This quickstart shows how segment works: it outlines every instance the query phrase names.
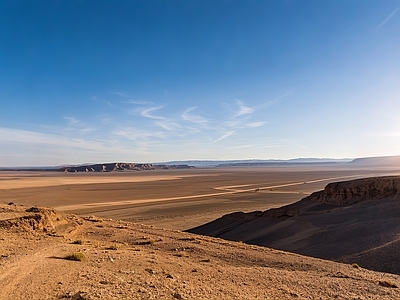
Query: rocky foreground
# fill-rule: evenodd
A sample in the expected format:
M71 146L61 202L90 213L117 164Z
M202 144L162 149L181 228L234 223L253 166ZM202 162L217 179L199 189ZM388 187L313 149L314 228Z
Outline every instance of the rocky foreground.
M90 216L82 218L74 215L63 215L52 209L20 206L11 204L0 206L0 299L76 299L265 299L400 299L400 276L372 271L354 265L337 263L303 256L272 249L214 238L119 221L105 220Z
M396 176L368 178L328 184L323 191L316 192L298 202L282 207L261 212L243 213L233 213L209 223L190 230L190 232L260 245L320 258L334 260L347 263L356 263L364 267L375 270L400 274L400 177Z

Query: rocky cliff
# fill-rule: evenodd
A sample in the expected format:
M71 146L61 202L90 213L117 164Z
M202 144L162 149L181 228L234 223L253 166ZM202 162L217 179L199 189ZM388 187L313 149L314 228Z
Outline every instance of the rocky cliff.
M263 212L261 216L268 217L280 217L285 216L292 217L306 212L309 207L313 205L313 213L325 207L327 209L333 209L338 206L345 206L352 205L356 203L368 200L375 200L400 197L400 176L386 176L384 177L376 177L331 183L326 186L324 190L315 192L299 201L295 203ZM254 215L260 214L260 212L256 213L251 213Z
M124 171L135 171L154 170L158 170L181 169L190 169L195 167L184 165L158 165L150 164L128 163L107 163L103 164L96 164L76 166L72 166L64 167L57 170L63 172L103 172Z
M324 190L312 194L305 199L322 203L326 203L336 205L350 205L364 200L381 199L391 197L395 197L400 195L400 177L394 176L385 176L387 177L372 178L368 178L349 181L332 183L327 185Z

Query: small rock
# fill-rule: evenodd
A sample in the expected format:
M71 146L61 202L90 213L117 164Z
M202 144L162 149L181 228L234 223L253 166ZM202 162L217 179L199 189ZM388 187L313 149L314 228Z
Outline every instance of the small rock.
M397 288L399 287L395 284L387 280L380 280L379 283L380 286L390 288Z
M173 295L174 298L179 300L183 300L184 298L178 293L176 291Z
M37 213L40 212L39 208L35 207L31 207L31 208L26 209L26 212L33 212Z

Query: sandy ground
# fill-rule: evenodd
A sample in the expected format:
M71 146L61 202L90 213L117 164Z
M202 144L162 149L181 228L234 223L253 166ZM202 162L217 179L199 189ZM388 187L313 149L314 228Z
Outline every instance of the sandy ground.
M294 202L317 190L323 189L328 182L364 177L395 174L394 170L354 169L339 167L315 167L242 168L151 171L120 173L77 173L71 174L51 172L0 172L0 203L6 204L10 202L27 205L34 205L57 208L62 211L79 214L93 214L103 217L144 223L171 229L185 230L202 224L234 211L245 211L264 210Z
M271 249L217 239L121 221L111 221L89 216L82 218L71 215L62 215L50 210L35 210L26 213L27 207L12 205L0 205L0 299L11 300L80 299L255 299L400 299L399 276L375 272L345 264L336 263ZM65 256L78 252L85 257L83 261L66 261Z

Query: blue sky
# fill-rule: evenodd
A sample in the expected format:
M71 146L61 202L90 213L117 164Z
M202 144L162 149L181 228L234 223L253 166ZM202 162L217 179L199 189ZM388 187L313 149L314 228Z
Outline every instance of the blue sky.
M134 162L150 162L193 159L284 159L300 157L346 158L400 154L400 1L319 1L210 1L204 0L182 1L29 1L1 0L0 5L0 166L27 166L119 161Z

